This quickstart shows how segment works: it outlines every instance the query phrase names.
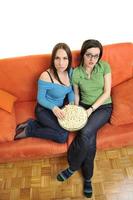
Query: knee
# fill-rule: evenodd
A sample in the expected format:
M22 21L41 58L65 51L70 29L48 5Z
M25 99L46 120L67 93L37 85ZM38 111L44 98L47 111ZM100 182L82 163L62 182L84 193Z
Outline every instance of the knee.
M65 143L66 142L68 137L68 133L66 132L67 133L59 134L58 138L58 142L61 143Z
M94 132L88 131L83 130L85 131L81 132L80 137L82 138L80 139L84 141L84 144L85 142L87 146L91 148L95 146L96 146L96 132L92 131Z
M95 133L95 129L92 127L90 126L88 127L89 126L85 127L82 129L81 130L81 134L85 136L91 135L94 131Z
M85 136L83 137L88 137L89 138L94 137L94 134L96 136L97 131L96 127L89 125L90 126L86 126L82 129L81 129L80 133L81 131L81 135Z

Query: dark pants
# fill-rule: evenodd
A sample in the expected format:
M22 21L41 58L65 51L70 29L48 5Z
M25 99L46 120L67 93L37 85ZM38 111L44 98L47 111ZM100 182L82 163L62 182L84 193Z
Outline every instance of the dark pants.
M95 156L96 152L96 140L97 132L103 125L109 121L112 111L112 104L107 104L101 106L93 112L89 118L88 117L88 121L85 127L78 132L75 138L71 144L68 151L68 162L72 170L77 170L81 168L83 175L84 178L90 180L93 175L94 161ZM81 103L81 105L87 109L89 107Z
M53 140L59 143L65 143L67 139L68 135L68 131L67 131L60 127L60 126L58 122L56 117L51 110L45 108L38 104L37 105L35 109L35 113L37 120L31 121L28 125L27 131L26 133L28 137L35 137L47 139Z

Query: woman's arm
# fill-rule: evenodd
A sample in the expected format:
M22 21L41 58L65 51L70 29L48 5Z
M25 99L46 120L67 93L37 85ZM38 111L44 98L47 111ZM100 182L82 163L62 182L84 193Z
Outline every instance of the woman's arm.
M103 93L96 101L92 106L92 108L90 108L87 110L88 114L88 116L95 110L105 102L105 100L106 100L110 97L111 89L111 73L109 73L105 75L104 78L104 89Z
M38 103L44 107L49 109L52 110L52 111L56 117L62 119L64 116L64 112L58 107L54 104L49 101L46 97L47 89L48 91L49 87L47 84L48 82L52 82L51 81L47 73L48 72L43 72L41 75L39 80L41 81L38 81L38 86L37 99Z
M74 100L75 105L79 105L79 102L80 98L78 85L73 84L75 85L73 85L75 97L75 102Z
M49 89L49 85L48 87L47 82L41 81L39 78L38 84L37 99L38 103L42 106L51 110L56 106L52 103L50 102L49 101L46 96L47 90Z

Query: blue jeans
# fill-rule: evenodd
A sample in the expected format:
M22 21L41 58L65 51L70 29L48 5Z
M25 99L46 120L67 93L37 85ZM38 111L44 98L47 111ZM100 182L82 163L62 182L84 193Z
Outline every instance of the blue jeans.
M68 137L68 131L67 131L60 127L60 126L56 117L51 110L45 108L38 104L37 105L35 109L35 113L36 117L37 120L31 121L28 125L27 131L26 134L29 137L36 137L46 139L54 140L56 142L61 143L65 143Z
M89 118L88 117L88 121L85 127L80 130L77 134L75 138L71 144L68 151L68 162L72 170L77 170L81 168L83 175L84 178L90 180L93 175L94 161L95 156L96 152L96 142L97 132L103 125L109 121L112 111L112 104L107 104L101 106L93 112ZM82 106L87 109L90 107L86 105L81 103L80 102L81 106Z

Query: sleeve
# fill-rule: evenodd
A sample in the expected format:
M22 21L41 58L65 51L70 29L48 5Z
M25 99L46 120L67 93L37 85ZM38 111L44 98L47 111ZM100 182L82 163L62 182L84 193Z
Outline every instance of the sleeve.
M79 81L79 73L78 68L77 68L73 70L72 79L72 84L75 85L73 84L78 85Z
M48 84L41 80L38 81L38 86L37 99L38 103L42 106L51 110L56 106L56 105L49 101L46 96L47 91L49 88Z
M105 75L109 73L111 73L111 69L109 63L105 62L104 65L104 75Z

